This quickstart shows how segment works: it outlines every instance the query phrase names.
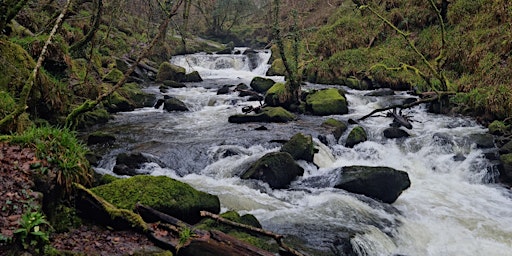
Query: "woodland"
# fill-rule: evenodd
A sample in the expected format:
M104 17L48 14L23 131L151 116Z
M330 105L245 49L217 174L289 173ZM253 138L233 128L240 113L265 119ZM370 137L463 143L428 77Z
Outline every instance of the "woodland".
M301 86L304 82L341 85L361 89L380 87L401 91L412 91L424 99L419 104L436 102L442 106L436 112L447 115L464 115L474 117L496 137L498 146L505 145L512 137L512 2L503 0L249 0L0 0L0 255L137 255L194 255L193 243L202 248L198 237L217 236L220 249L225 247L224 241L237 242L217 233L194 230L187 224L142 205L135 206L141 214L169 224L148 224L132 211L116 209L88 189L108 182L93 171L88 156L89 150L79 133L99 123L105 123L113 113L132 110L148 104L152 99L142 92L140 84L155 79L161 66L173 56L198 52L218 52L238 46L260 49L272 49L272 67L287 78L277 104L293 112L300 112ZM78 198L106 211L115 224L87 225L75 208ZM283 243L281 236L256 228L261 237L275 239L283 255L303 255ZM267 255L269 248L260 248L257 240L256 246L243 244L229 252L235 254L248 249L247 255ZM512 155L502 157L504 174L501 178L503 183L512 184ZM175 243L161 240L162 232L178 234ZM110 225L124 227L123 231L101 228ZM73 235L62 232L73 230ZM217 221L223 218L213 214Z

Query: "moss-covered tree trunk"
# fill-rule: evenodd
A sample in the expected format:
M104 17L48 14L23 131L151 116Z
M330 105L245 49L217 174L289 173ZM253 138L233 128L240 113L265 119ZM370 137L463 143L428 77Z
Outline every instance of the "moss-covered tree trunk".
M88 43L93 39L96 32L99 28L103 6L103 1L101 0L96 0L96 11L94 16L93 17L91 22L92 24L91 28L85 36L85 37L80 40L72 45L70 47L69 51L73 57L77 58L81 58L85 57L85 48Z
M19 11L25 6L28 1L29 0L1 0L0 3L0 34L4 34L8 25L11 21L11 20L15 18Z

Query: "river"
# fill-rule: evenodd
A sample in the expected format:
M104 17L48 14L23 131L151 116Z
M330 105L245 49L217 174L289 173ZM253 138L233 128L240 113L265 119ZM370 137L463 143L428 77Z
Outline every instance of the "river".
M319 125L328 118L300 115L297 121L285 124L230 124L227 120L230 115L241 113L241 107L249 105L258 106L259 102L249 102L233 93L226 95L216 95L217 89L226 84L249 83L254 76L264 76L270 52L261 51L250 61L245 55L222 55L200 54L175 57L170 61L183 66L189 71L197 70L203 78L204 82L187 84L187 88L171 89L166 93L183 100L192 111L169 113L161 109L147 108L116 114L114 119L98 129L116 134L118 143L109 149L96 171L111 174L117 153L135 150L153 155L169 167L163 168L154 163L145 165L142 171L154 175L165 175L185 182L200 190L219 196L222 209L254 214L266 229L291 237L308 247L314 248L321 255L343 255L348 240L353 251L359 255L512 255L512 192L494 182L497 174L495 165L485 157L486 150L477 148L469 138L473 135L486 133L486 129L471 119L464 117L452 117L428 113L423 105L406 111L414 118L413 129L406 131L412 136L406 139L385 139L382 134L391 122L390 118L379 116L366 119L360 124L367 130L369 140L352 148L343 147L343 142L348 132L337 142L332 138L328 147L315 138L315 144L319 151L315 156L315 164L298 162L305 170L304 176L293 182L289 189L273 190L263 183L252 180L243 180L238 177L251 163L266 153L279 150L281 142L300 132L316 137L326 132ZM409 174L411 185L391 206L368 198L332 188L337 176L332 171L337 168L351 165L386 166L405 171ZM405 93L398 93L394 96L378 97L364 96L370 91L357 91L346 88L350 114L332 117L345 121L351 118L356 119L379 107L411 97ZM326 85L307 84L304 89L326 87ZM149 86L147 91L159 93L157 86ZM283 77L271 77L276 81L282 81ZM264 125L268 130L255 130Z

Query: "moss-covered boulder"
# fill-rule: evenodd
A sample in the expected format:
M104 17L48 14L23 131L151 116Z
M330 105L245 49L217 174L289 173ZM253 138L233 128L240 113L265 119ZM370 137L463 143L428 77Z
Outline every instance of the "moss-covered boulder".
M360 126L357 126L352 129L347 138L345 145L346 147L350 147L351 148L360 143L367 141L367 134L364 128Z
M342 92L334 88L329 88L331 89L320 90L309 94L306 98L306 110L310 111L312 114L317 115L323 116L328 115L339 115L348 113L348 105L347 101Z
M502 135L506 133L508 129L507 125L504 122L496 120L494 121L488 125L489 133L493 135Z
M348 129L347 124L339 120L332 118L330 118L323 122L321 126L326 128L331 131L331 133L337 141L338 141L344 132Z
M386 203L394 203L404 189L409 188L411 183L407 172L402 171L387 167L350 166L348 167L344 167L338 170L340 174L340 178L334 187L348 191L353 193L362 194L374 199L376 199Z
M282 146L280 151L289 153L295 160L304 160L312 163L315 152L312 136L310 135L305 135L301 133L297 133L287 142Z
M512 153L507 153L509 154L504 154L500 155L500 160L501 162L499 170L500 170L500 179L504 182L510 184L512 184Z
M111 113L124 112L133 111L135 108L131 101L129 101L126 97L122 96L119 92L114 92L108 99L105 103L105 106L107 110Z
M148 206L189 223L197 223L201 218L199 213L203 210L218 213L220 212L220 203L218 197L195 189L189 185L165 176L149 176L143 175L141 176L136 176L126 179L116 180L108 184L103 185L90 189L95 193L114 205L119 208L133 210L136 203L139 203Z
M182 67L172 64L168 62L163 62L160 66L156 77L156 81L158 82L162 82L166 80L171 80L179 82L181 82L185 81L186 73L186 69Z
M110 119L110 114L103 108L98 108L91 111L87 112L80 116L78 121L78 125L76 125L80 128L90 127L99 124L107 123Z
M171 80L166 80L162 82L165 87L178 88L184 88L187 86L184 83Z
M242 114L234 115L229 117L228 120L231 123L238 123L259 122L265 122L270 123L268 122L284 123L295 120L296 116L285 109L281 107L265 107L260 113L252 115L246 114L248 115Z
M285 72L285 67L282 59L280 58L273 61L270 68L268 70L266 74L268 76L284 76L286 71Z
M125 96L133 105L135 108L150 107L154 106L154 105L156 101L156 96L153 94L142 91L141 86L136 83L127 83L119 89L118 90L120 94Z
M269 106L283 106L286 101L287 97L286 96L286 87L285 83L276 83L269 89L268 89L265 95L264 100L265 104Z
M197 72L199 71L194 71L188 74L186 74L185 81L188 82L199 82L203 81L203 80L199 73Z
M250 86L253 90L260 93L264 93L270 89L275 83L272 79L265 78L261 77L254 77L251 81Z
M256 179L261 180L269 184L270 187L274 189L280 189L285 188L295 179L299 176L303 175L304 169L298 165L290 154L286 152L275 152L267 154L251 165L249 169L242 174L241 179Z
M114 68L103 77L103 81L108 82L115 84L119 82L123 77L124 76L123 72L116 68Z

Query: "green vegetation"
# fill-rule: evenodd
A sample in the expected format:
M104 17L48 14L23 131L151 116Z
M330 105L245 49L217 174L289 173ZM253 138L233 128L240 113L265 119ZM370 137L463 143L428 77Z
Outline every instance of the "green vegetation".
M55 173L55 182L60 185L65 192L71 192L72 183L86 184L90 184L92 180L92 171L85 156L88 150L85 145L78 141L75 133L66 129L54 128L47 125L42 127L32 127L20 134L13 135L9 141L36 149L37 157L44 163L48 163L47 166L43 164L39 168L42 174L47 175L49 170Z
M218 197L196 190L189 185L179 181L163 176L149 176L143 175L136 176L126 179L115 180L107 184L90 189L90 190L119 208L133 210L137 202L181 219L193 223L199 220L199 211L204 210L216 213L220 212L220 205Z
M41 212L37 211L27 212L28 213L23 214L20 223L20 228L15 231L14 233L21 243L21 244L25 250L28 250L29 248L38 254L44 254L44 247L49 244L49 232L48 234L49 223L45 220L45 216Z

